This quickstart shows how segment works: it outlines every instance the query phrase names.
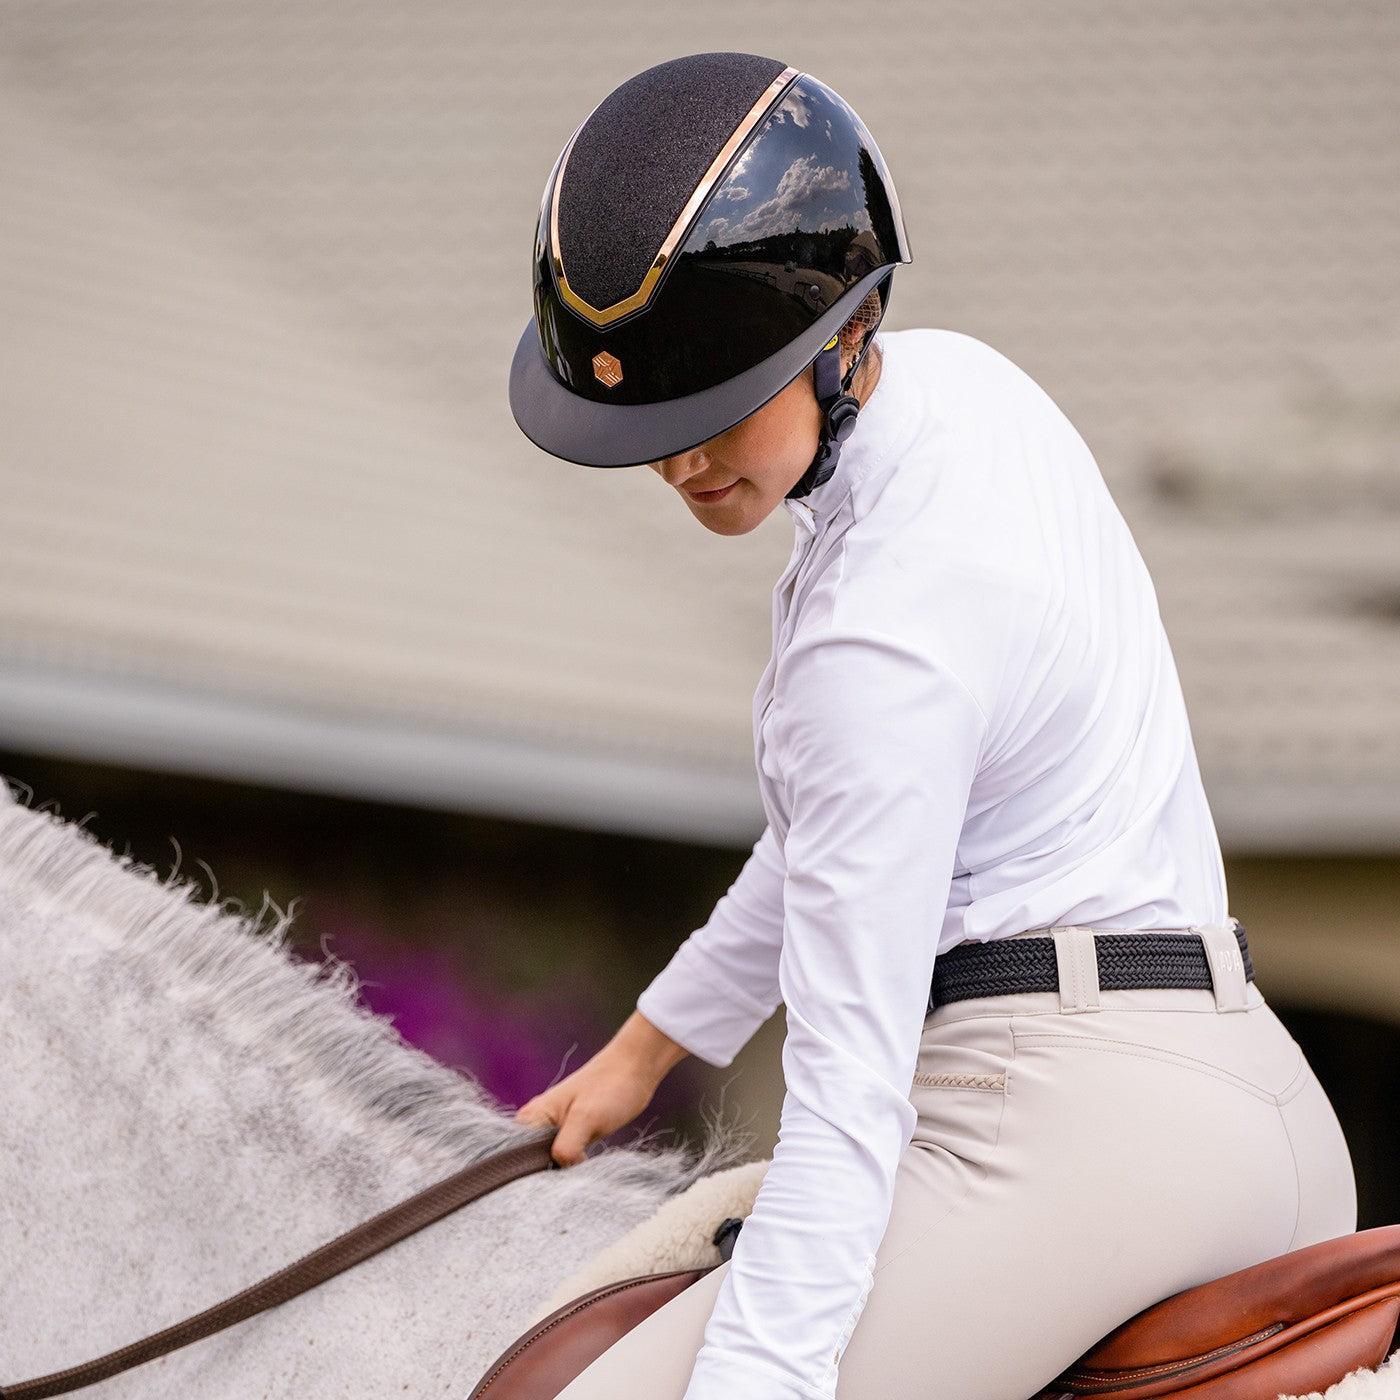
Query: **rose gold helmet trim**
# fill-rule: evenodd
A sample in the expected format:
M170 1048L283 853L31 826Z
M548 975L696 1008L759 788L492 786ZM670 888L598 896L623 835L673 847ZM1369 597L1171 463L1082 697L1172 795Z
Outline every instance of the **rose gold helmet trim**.
M558 226L558 199L569 157L582 125L570 141L561 159L550 198L550 228L551 258L561 298L572 309L596 326L604 327L645 306L683 235L730 160L778 96L798 74L799 70L789 67L776 77L739 124L707 170L667 235L636 293L603 309L594 308L569 286L561 259Z

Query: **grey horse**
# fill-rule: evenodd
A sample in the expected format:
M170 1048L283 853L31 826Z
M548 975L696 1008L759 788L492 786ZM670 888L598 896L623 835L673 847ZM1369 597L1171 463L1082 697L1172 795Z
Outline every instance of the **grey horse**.
M286 951L287 915L267 906L254 918L114 854L79 826L21 805L0 782L0 1387L87 1360L206 1308L466 1164L539 1132L521 1127L474 1082L432 1061L359 1005L350 969L302 962ZM462 1397L565 1278L701 1177L735 1160L737 1150L714 1125L698 1150L644 1144L602 1152L570 1170L537 1173L507 1186L283 1307L79 1393L97 1400L382 1400L390 1395Z

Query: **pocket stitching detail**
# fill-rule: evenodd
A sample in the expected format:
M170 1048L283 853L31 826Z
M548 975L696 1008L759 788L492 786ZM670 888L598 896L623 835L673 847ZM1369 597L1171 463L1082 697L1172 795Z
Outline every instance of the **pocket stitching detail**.
M1001 1091L1006 1087L1006 1074L988 1074L932 1073L916 1071L913 1076L913 1084L925 1087L963 1088L981 1091Z

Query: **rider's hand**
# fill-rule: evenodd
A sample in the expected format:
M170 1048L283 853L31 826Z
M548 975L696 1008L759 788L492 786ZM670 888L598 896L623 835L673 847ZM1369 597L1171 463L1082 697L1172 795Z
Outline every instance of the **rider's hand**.
M563 1167L584 1161L587 1146L634 1119L649 1104L664 1074L687 1052L635 1011L611 1042L566 1078L526 1102L516 1112L517 1121L535 1126L556 1125L558 1129L551 1148L552 1156Z
M515 1114L518 1121L533 1125L555 1124L559 1128L550 1150L559 1165L573 1165L584 1160L587 1146L634 1119L649 1103L656 1087L610 1058L604 1049L567 1077L522 1105Z

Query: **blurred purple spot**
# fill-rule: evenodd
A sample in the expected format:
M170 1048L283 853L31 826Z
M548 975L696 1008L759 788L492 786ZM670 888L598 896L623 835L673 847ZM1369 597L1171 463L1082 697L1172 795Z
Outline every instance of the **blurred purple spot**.
M403 1038L446 1065L467 1073L504 1104L518 1106L560 1077L561 1062L573 1046L565 1071L574 1069L605 1042L612 1031L555 983L526 991L506 992L469 970L458 949L395 939L371 924L341 913L327 923L327 946L332 954L350 964L361 981L361 1001L376 1013L390 1017Z

